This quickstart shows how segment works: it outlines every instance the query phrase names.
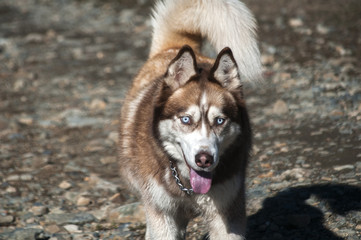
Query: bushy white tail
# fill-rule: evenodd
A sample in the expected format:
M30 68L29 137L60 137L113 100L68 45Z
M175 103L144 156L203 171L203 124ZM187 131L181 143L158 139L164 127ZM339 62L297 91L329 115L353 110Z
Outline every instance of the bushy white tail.
M151 57L164 50L169 48L180 47L186 43L198 51L202 38L207 38L215 48L217 52L221 51L225 46L231 48L238 65L241 76L247 81L257 81L262 79L261 73L262 69L260 61L260 53L257 45L256 34L256 22L250 10L241 2L236 0L159 0L155 6L153 13L152 26L153 24L153 36L150 54Z

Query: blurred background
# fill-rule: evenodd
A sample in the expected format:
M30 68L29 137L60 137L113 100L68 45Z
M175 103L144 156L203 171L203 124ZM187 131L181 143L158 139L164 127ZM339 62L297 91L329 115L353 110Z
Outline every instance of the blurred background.
M149 17L153 1L139 0L56 0L0 0L0 239L143 239L145 228L143 208L137 197L128 192L119 178L116 152L118 117L124 96L133 78L147 58L150 44L151 32ZM246 86L245 95L251 117L254 135L254 147L248 173L248 239L361 239L361 233L361 0L244 0L246 4L254 13L259 25L258 36L264 68L265 83L256 87ZM201 239L207 230L199 218L190 223L187 239Z

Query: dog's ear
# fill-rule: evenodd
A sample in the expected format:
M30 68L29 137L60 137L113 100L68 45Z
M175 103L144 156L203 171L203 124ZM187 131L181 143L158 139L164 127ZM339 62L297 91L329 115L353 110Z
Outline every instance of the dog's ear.
M189 81L191 77L197 73L196 68L197 70L195 55L191 47L185 44L179 51L177 55L171 62L168 67L167 72L165 76L165 82L173 91L181 87Z
M212 78L218 82L219 83L225 88L230 91L238 90L242 85L237 65L230 48L226 47L219 53L215 62L210 72Z

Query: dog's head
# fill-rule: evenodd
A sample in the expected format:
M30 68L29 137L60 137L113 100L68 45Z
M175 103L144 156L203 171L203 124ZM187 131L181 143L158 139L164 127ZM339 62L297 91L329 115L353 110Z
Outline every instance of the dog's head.
M226 48L220 52L213 66L197 66L195 54L190 47L184 46L170 63L167 72L164 77L164 87L161 99L162 105L158 127L160 140L165 150L173 159L177 160L177 165L183 177L189 179L195 193L207 193L211 187L212 175L220 161L220 157L241 133L239 107L243 105L241 83L236 63L230 49Z

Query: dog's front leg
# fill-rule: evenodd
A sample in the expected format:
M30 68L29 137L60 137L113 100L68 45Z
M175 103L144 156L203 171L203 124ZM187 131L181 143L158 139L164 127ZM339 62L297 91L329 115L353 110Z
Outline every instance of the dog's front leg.
M246 222L246 214L244 196L244 191L240 191L240 193L226 205L222 205L228 201L223 198L219 197L219 195L210 202L208 207L214 211L208 212L206 219L208 223L209 227L209 234L210 240L215 240L219 239L226 240L245 240Z
M222 239L223 240L245 240L245 219L241 217L237 219L226 219L228 218L223 216L216 214L218 215L214 215L213 219L209 222L210 229L209 234L209 239L212 240Z
M146 229L146 233L145 240L157 240L161 239L174 240L181 240L185 239L186 228L187 222L180 217L176 218L180 214L170 214L159 211L151 206L145 206L146 214L146 222L147 224Z

